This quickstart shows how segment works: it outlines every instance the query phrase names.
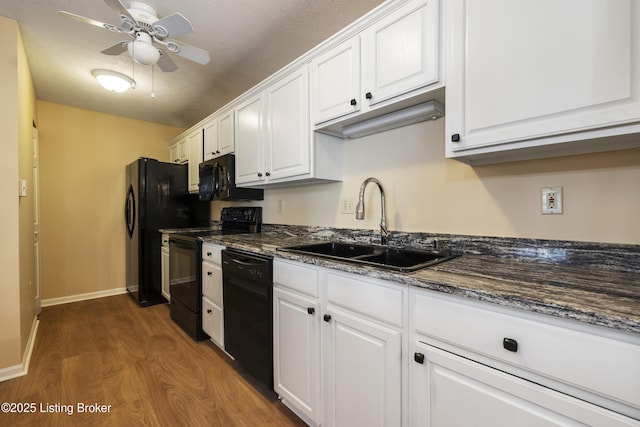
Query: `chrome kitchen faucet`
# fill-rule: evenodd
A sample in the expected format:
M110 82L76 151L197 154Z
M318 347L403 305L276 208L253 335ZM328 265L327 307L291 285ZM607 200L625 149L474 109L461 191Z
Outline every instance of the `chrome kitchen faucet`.
M381 182L377 179L373 177L369 177L363 181L360 189L358 201L356 208L356 220L363 220L365 215L364 212L365 209L364 196L365 189L369 182L373 182L376 183L380 191L381 199L381 220L380 224L381 240L381 245L386 245L391 235L386 226L385 203L385 197L383 188Z

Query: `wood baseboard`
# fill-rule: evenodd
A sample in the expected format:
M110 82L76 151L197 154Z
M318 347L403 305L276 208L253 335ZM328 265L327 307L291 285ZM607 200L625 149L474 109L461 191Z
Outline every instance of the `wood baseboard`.
M126 288L116 288L112 289L93 292L62 297L46 299L42 299L41 306L44 307L58 305L87 300L112 296L127 293Z
M35 343L39 322L38 318L34 317L28 341L22 358L22 362L18 365L11 366L6 368L0 369L0 382L26 375L28 373L31 357Z

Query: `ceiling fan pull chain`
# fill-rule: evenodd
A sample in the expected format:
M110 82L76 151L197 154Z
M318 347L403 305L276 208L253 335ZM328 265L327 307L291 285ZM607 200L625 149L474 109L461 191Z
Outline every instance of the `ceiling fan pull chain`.
M135 60L132 55L132 78L133 82L132 87L133 88L135 89L136 85L135 80ZM135 48L135 44L132 48L134 50Z
M156 95L155 94L155 80L154 75L155 75L154 71L155 67L154 65L151 66L152 78L152 85L151 98L155 99Z

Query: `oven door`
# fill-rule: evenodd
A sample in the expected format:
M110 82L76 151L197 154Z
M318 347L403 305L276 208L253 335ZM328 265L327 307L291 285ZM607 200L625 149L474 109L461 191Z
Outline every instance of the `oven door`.
M170 289L171 299L179 302L193 312L199 312L200 293L197 284L197 245L195 240L182 239L179 236L170 238Z

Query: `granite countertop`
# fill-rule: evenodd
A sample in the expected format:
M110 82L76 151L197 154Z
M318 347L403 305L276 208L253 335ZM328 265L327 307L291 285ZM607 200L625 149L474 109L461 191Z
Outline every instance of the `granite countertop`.
M203 241L210 242L241 250L293 260L338 270L442 292L453 295L578 321L628 332L640 334L640 273L605 269L600 267L557 265L472 254L465 254L446 262L417 271L404 273L366 266L280 251L276 248L319 241L303 233L291 233L279 231L256 234L221 235L201 237Z

